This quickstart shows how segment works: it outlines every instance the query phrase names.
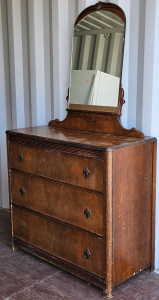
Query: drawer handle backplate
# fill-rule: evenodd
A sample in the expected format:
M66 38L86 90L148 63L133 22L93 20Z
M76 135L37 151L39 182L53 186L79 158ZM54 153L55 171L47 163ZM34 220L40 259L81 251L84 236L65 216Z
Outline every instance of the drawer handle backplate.
M91 213L87 207L84 211L84 214L86 218L89 218Z
M84 254L87 259L89 259L90 255L91 255L89 250L87 248L85 251L84 249Z
M23 156L22 153L19 153L18 158L20 162L23 160Z
M90 174L90 172L88 168L86 167L83 171L83 173L84 177L88 178Z
M20 192L22 196L25 194L25 191L23 187L21 187Z

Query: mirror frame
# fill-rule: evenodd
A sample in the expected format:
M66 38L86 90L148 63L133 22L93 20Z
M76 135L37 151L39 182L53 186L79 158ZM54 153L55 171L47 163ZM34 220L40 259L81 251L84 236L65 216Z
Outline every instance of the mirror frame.
M105 108L103 107L98 106L98 109L92 106L90 110L89 106L86 110L86 105L78 104L68 104L69 108L69 110L82 110L104 112L104 111L108 114L114 114L121 115L122 107L122 106L125 102L124 98L123 100L124 95L124 91L122 88L122 78L123 62L124 54L125 42L126 22L126 17L124 12L118 5L108 2L102 2L100 1L94 5L88 7L81 12L78 16L75 22L74 27L85 17L91 13L101 10L111 12L117 15L125 23L124 27L123 40L123 45L121 63L120 83L119 86L118 106L111 112L103 109ZM67 100L69 100L69 90L68 93Z

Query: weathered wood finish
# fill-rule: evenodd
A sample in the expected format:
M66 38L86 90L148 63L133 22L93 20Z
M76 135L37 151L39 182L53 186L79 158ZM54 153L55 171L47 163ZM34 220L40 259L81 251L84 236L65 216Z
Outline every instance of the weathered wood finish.
M9 136L9 141L19 144L26 145L32 147L38 147L46 149L54 149L54 151L61 151L67 154L66 145L69 150L71 145L72 154L83 155L81 156L91 157L99 159L103 159L99 150L108 150L112 148L115 149L121 148L128 147L129 144L134 145L140 144L144 144L148 142L155 142L157 139L149 137L141 138L128 137L121 135L116 135L85 131L53 127L49 127L47 126L41 126L25 128L12 130L8 130L7 133Z
M125 102L123 88L120 80L118 106L116 112L103 112L98 109L90 112L80 105L80 109L68 109L65 121L51 120L47 126L43 126L7 131L8 147L8 163L9 167L12 237L12 249L15 250L19 247L74 274L103 289L103 295L112 298L114 287L144 269L153 271L154 267L155 235L155 193L156 171L156 138L144 137L144 134L134 128L127 130L121 125L121 116L122 106ZM75 25L84 17L90 13L100 10L105 10L115 13L126 23L125 15L121 8L114 4L99 1L96 5L88 7L78 16ZM17 156L22 153L22 159Z
M34 175L30 175L19 172L12 170L11 175L12 202L57 219L82 228L98 234L102 236L103 234L103 219L102 215L103 211L103 195L96 193L89 192L84 190L78 189L71 186L65 185L59 182L46 179L42 177L38 177ZM90 212L90 218L85 217L84 212L87 207ZM25 192L23 196L20 191L20 190L23 186Z
M94 133L67 129L53 128L49 129L45 126L32 128L8 131L8 141L10 191L12 226L12 249L19 247L60 267L102 288L104 293L108 298L112 297L114 287L143 269L148 269L152 271L154 267L155 206L156 138L135 138L99 133ZM83 175L83 170L86 166L90 168L91 174L87 179ZM84 211L87 207L91 213L88 219L84 216ZM84 249L89 249L91 256L87 259L84 254ZM19 152L23 153L23 160L19 162L18 157ZM19 192L22 186L25 191L24 196Z
M76 26L79 21L87 15L93 12L100 10L106 10L116 14L117 15L126 23L126 19L125 15L123 11L118 5L111 3L107 3L100 1L94 5L88 7L82 11L79 15L76 20L75 25Z
M103 293L109 298L113 297L112 296L113 290L113 162L113 151L109 151L105 153L106 177L106 183L105 181L106 187L106 212L105 210L106 216L106 233L105 231L106 237L106 291Z
M13 205L13 236L25 241L34 246L74 264L82 268L100 276L103 277L102 253L103 249L102 244L102 239L86 232L63 224L53 220L50 218L38 214L23 208ZM84 253L85 249L89 249L91 254L89 258L90 259L86 259Z
M114 113L103 113L86 111L78 110L74 110L68 109L68 114L65 120L60 122L58 119L50 121L48 125L50 127L66 128L93 132L107 133L108 134L124 136L129 137L144 138L144 134L142 132L138 131L134 128L128 130L123 127L121 123L121 120L119 115Z
M115 286L133 275L146 268L150 265L149 254L149 232L150 208L150 190L151 180L150 176L151 162L151 142L149 144L126 148L114 151L113 156L113 237L114 235L113 250L114 261L113 268L113 285ZM123 270L120 273L119 270Z
M153 142L155 143L151 143L151 171L150 178L151 182L150 189L150 223L149 221L150 226L150 230L149 237L150 235L149 248L150 252L149 250L150 255L149 259L151 263L149 268L150 272L153 272L155 268L155 221L156 203L156 171L157 153L157 142Z
M114 112L95 111L87 111L82 105L80 110L68 109L68 114L65 121L51 120L48 125L7 131L8 156L12 234L12 249L15 250L19 247L57 266L66 270L103 289L103 295L112 298L114 287L144 269L153 271L154 267L155 235L155 194L156 172L156 138L144 137L144 134L134 128L127 130L121 124L121 116L122 106L125 102L121 81L120 82L118 105ZM106 10L114 13L126 23L125 13L116 4L100 2L87 8L78 16L75 25L88 14L100 10Z
M83 187L90 189L95 190L102 192L103 190L103 163L100 159L99 161L91 158L89 158L67 154L60 151L59 152L55 152L50 149L49 150L38 147L27 147L20 144L10 143L10 154L9 152L10 160L10 168L12 168L31 173L36 174L55 179L59 181L70 183L70 184ZM90 172L90 176L87 178L84 176L83 171L87 167ZM18 156L21 152L23 156L23 161L19 161Z
M17 238L13 237L13 242L15 249L20 248L34 255L63 269L85 280L90 283L99 287L103 289L104 288L105 290L105 283L102 277L99 276L86 270L75 265L69 262L51 254L32 245Z

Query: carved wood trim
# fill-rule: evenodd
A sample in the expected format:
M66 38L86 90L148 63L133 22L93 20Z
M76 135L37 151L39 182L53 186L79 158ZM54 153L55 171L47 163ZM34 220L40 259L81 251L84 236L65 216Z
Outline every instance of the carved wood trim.
M118 115L121 116L122 112L122 107L124 103L125 105L124 94L124 89L121 87L120 86L119 92L118 107Z
M126 22L126 19L124 11L117 5L112 3L107 3L100 1L94 5L88 7L81 12L77 18L74 26L76 26L79 21L87 15L93 12L100 10L106 10L114 13L118 15L123 21L124 22Z
M68 154L81 156L86 157L94 158L99 160L103 160L103 152L99 150L95 150L83 148L72 146L61 144L51 142L45 141L47 140L28 138L16 135L9 135L9 141L13 143L17 143L25 145L32 147L37 147L44 148L46 152L63 152Z
M48 125L48 126L53 127L66 128L80 130L94 132L109 134L139 138L144 138L144 134L142 132L138 131L134 128L128 130L123 127L121 123L120 116L121 115L115 114L109 114L96 112L71 110L68 109L68 114L65 120L63 121L59 121L58 119L50 121ZM124 101L122 96L120 101L121 105L120 110ZM122 94L123 96L123 93L121 89Z
M103 6L103 2L100 1L96 4L97 10L102 10Z
M16 248L20 248L27 251L28 252L53 264L87 281L101 288L106 288L106 286L105 282L103 278L89 272L62 259L53 255L34 246L30 245L30 244L15 237L13 237L13 240Z
M101 115L93 114L93 111L91 114L90 112L82 113L79 111L71 111L70 109L70 115L71 115L76 118L79 118L84 119L89 122L96 122L101 120L110 121L111 117L112 116L106 115Z

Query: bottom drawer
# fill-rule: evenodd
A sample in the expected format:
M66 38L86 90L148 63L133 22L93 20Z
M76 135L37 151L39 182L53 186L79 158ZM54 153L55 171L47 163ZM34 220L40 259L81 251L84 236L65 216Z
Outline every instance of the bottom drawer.
M13 205L12 209L13 223L13 235L18 238L31 244L54 255L85 269L86 270L103 277L102 254L103 246L102 239L94 235L83 230L78 229L68 226L36 213L30 211L26 209L19 208L18 206ZM88 254L89 258L85 258Z

